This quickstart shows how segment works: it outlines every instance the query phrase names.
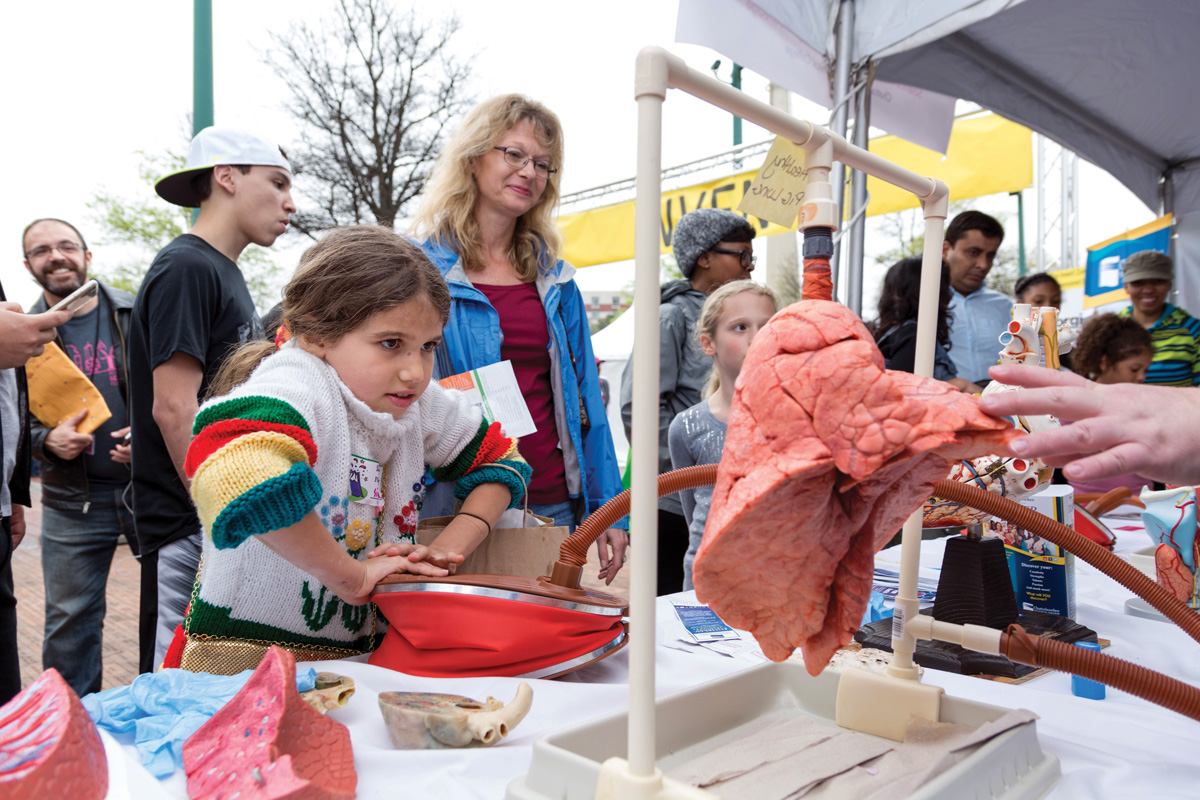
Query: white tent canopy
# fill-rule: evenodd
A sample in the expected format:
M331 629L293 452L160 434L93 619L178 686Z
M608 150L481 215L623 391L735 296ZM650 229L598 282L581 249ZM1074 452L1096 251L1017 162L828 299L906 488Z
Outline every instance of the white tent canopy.
M1174 212L1179 221L1176 257L1180 264L1178 287L1187 296L1197 284L1190 256L1200 232L1200 109L1193 86L1200 72L1200 3L1193 0L918 0L844 0L854 4L854 27L849 45L854 63L875 62L876 78L974 102L1037 131L1111 173L1152 209ZM780 48L793 52L798 38L825 55L831 70L836 58L836 22L843 0L739 0L728 7L761 27L764 15L780 36L776 46L762 41L758 49L777 56L767 70L776 70ZM789 84L787 73L761 73L784 86Z
M1187 99L1200 68L1200 4L1190 0L974 0L855 0L855 26L851 42L852 61L874 60L877 78L973 101L1044 134L1113 174L1151 208L1158 207L1162 178L1174 180L1174 211L1182 215L1200 208L1200 105ZM833 62L836 58L835 27L840 0L741 0L737 5L764 13ZM787 86L787 76L765 75Z

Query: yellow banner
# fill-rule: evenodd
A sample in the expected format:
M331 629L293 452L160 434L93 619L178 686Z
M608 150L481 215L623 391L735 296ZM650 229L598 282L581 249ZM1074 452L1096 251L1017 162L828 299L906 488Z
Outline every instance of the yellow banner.
M941 179L948 184L952 201L1027 188L1031 185L1033 169L1030 130L995 114L956 121L946 156L890 135L871 140L870 151L917 173ZM634 200L561 216L556 219L566 239L563 258L578 267L629 260L634 257ZM663 193L660 216L662 253L669 252L674 225L684 213L703 206L736 210L758 170L751 170L736 175ZM867 184L870 197L867 212L868 217L919 206L914 195L870 177ZM790 229L753 216L747 218L761 237Z
M1085 267L1072 267L1053 271L1048 274L1056 279L1062 291L1084 288L1086 269Z

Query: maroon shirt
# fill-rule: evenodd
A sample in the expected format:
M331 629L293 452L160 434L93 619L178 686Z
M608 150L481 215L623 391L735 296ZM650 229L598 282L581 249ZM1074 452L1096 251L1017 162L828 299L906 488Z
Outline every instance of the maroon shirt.
M554 400L551 379L550 339L544 307L534 284L488 285L475 283L475 288L484 293L498 313L503 336L501 358L512 362L516 379L537 431L520 439L519 448L522 456L533 468L533 477L528 489L528 501L535 504L553 504L569 500L565 477L565 468L554 413Z

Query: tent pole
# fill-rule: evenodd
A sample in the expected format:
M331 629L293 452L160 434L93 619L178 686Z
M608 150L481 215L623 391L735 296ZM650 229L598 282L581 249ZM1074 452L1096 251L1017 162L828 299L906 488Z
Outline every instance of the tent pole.
M841 0L838 16L836 43L832 130L844 139L847 131L848 99L850 91L853 34L855 10L854 0ZM845 208L844 201L846 174L845 164L839 160L834 162L834 169L831 179L834 202L840 213ZM840 247L836 236L834 250L830 261L834 300L839 296L840 260Z
M1035 133L1036 172L1037 190L1036 196L1037 208L1036 242L1035 247L1035 270L1044 272L1048 270L1045 258L1044 240L1045 234L1046 201L1045 192L1045 139L1039 134Z
M845 297L847 306L857 315L862 316L863 271L865 228L865 207L867 203L866 173L856 170L853 174L851 217L853 221L850 231L849 257L847 263L847 289ZM864 150L869 147L870 102L869 81L864 77L862 89L859 93L855 122L854 144ZM868 69L868 65L864 65L863 70Z

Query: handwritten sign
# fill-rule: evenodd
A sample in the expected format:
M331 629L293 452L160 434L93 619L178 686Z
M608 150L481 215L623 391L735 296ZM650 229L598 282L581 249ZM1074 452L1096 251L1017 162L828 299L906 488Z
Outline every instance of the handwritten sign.
M776 137L760 169L738 207L739 211L762 218L791 229L796 223L798 214L805 198L808 176L805 161L805 151L783 137Z

